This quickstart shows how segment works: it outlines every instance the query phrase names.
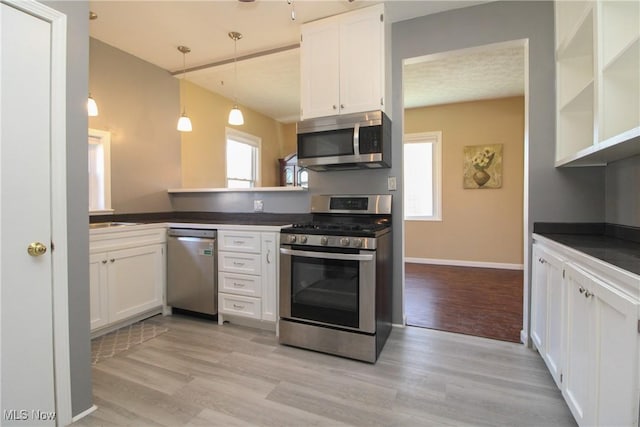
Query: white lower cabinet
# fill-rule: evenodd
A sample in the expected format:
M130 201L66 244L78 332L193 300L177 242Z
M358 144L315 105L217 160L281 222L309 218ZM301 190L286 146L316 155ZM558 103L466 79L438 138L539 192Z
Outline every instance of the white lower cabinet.
M162 245L151 245L110 252L108 254L108 288L109 322L122 320L162 305L163 247Z
M107 331L119 326L139 320L141 315L158 313L162 311L165 284L165 243L156 243L165 241L163 228L151 234L144 233L140 236L123 233L119 236L99 235L90 245L90 327L92 332L99 330ZM128 233L136 233L133 229ZM141 238L136 241L136 236Z
M563 353L563 305L565 297L565 287L562 281L563 258L556 253L539 245L534 245L533 251L531 296L532 306L536 308L531 313L531 337L533 342L546 364L554 380L559 387Z
M570 409L580 425L638 426L638 372L639 368L638 349L638 316L640 304L611 286L604 281L571 263L566 263L565 268L565 281L567 285L567 335L563 393Z
M221 325L228 316L271 322L277 322L277 259L278 255L277 251L279 232L253 231L246 227L241 230L224 229L218 231L219 250L218 255L218 297L219 307L218 320Z
M532 274L531 337L557 383L573 415L580 426L617 426L637 427L640 408L640 280L638 276L598 261L594 261L585 255L545 238L534 236Z

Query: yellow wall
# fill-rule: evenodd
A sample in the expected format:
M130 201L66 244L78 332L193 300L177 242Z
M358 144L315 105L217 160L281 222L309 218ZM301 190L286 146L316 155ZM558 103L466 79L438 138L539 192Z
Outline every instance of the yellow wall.
M296 123L283 124L283 149L282 153L284 157L285 156L297 152L297 144Z
M186 105L186 111L192 122L193 131L181 133L182 179L182 188L211 187L225 187L225 128L230 127L262 138L261 153L261 186L279 186L279 170L278 159L290 153L283 146L285 140L286 126L268 117L240 105L246 123L241 126L232 126L227 124L228 114L233 105L233 101L182 79L180 86L180 97L182 105Z
M462 103L405 110L405 133L442 131L442 221L405 221L405 257L516 264L523 264L523 207L524 97L511 97L502 99ZM463 146L482 144L503 144L503 184L501 189L463 189Z

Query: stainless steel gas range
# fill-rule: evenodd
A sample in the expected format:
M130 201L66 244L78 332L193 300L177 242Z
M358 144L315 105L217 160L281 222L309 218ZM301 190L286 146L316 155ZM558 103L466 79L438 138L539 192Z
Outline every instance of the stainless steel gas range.
M328 353L374 363L386 341L391 329L392 288L391 195L324 195L311 197L312 222L281 229L280 258L280 343Z

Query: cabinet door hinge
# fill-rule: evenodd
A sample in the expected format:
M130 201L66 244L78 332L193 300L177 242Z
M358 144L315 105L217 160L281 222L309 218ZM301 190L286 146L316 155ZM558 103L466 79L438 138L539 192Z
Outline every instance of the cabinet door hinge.
M380 22L384 22L383 14L380 14Z
M563 383L563 375L561 372L560 377L560 383Z

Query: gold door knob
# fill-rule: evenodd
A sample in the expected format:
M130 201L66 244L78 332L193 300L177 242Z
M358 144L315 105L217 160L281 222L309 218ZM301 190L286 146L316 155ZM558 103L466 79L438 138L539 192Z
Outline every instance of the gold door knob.
M34 256L34 257L43 255L47 252L47 247L41 243L39 242L33 242L28 246L27 251L30 256Z

